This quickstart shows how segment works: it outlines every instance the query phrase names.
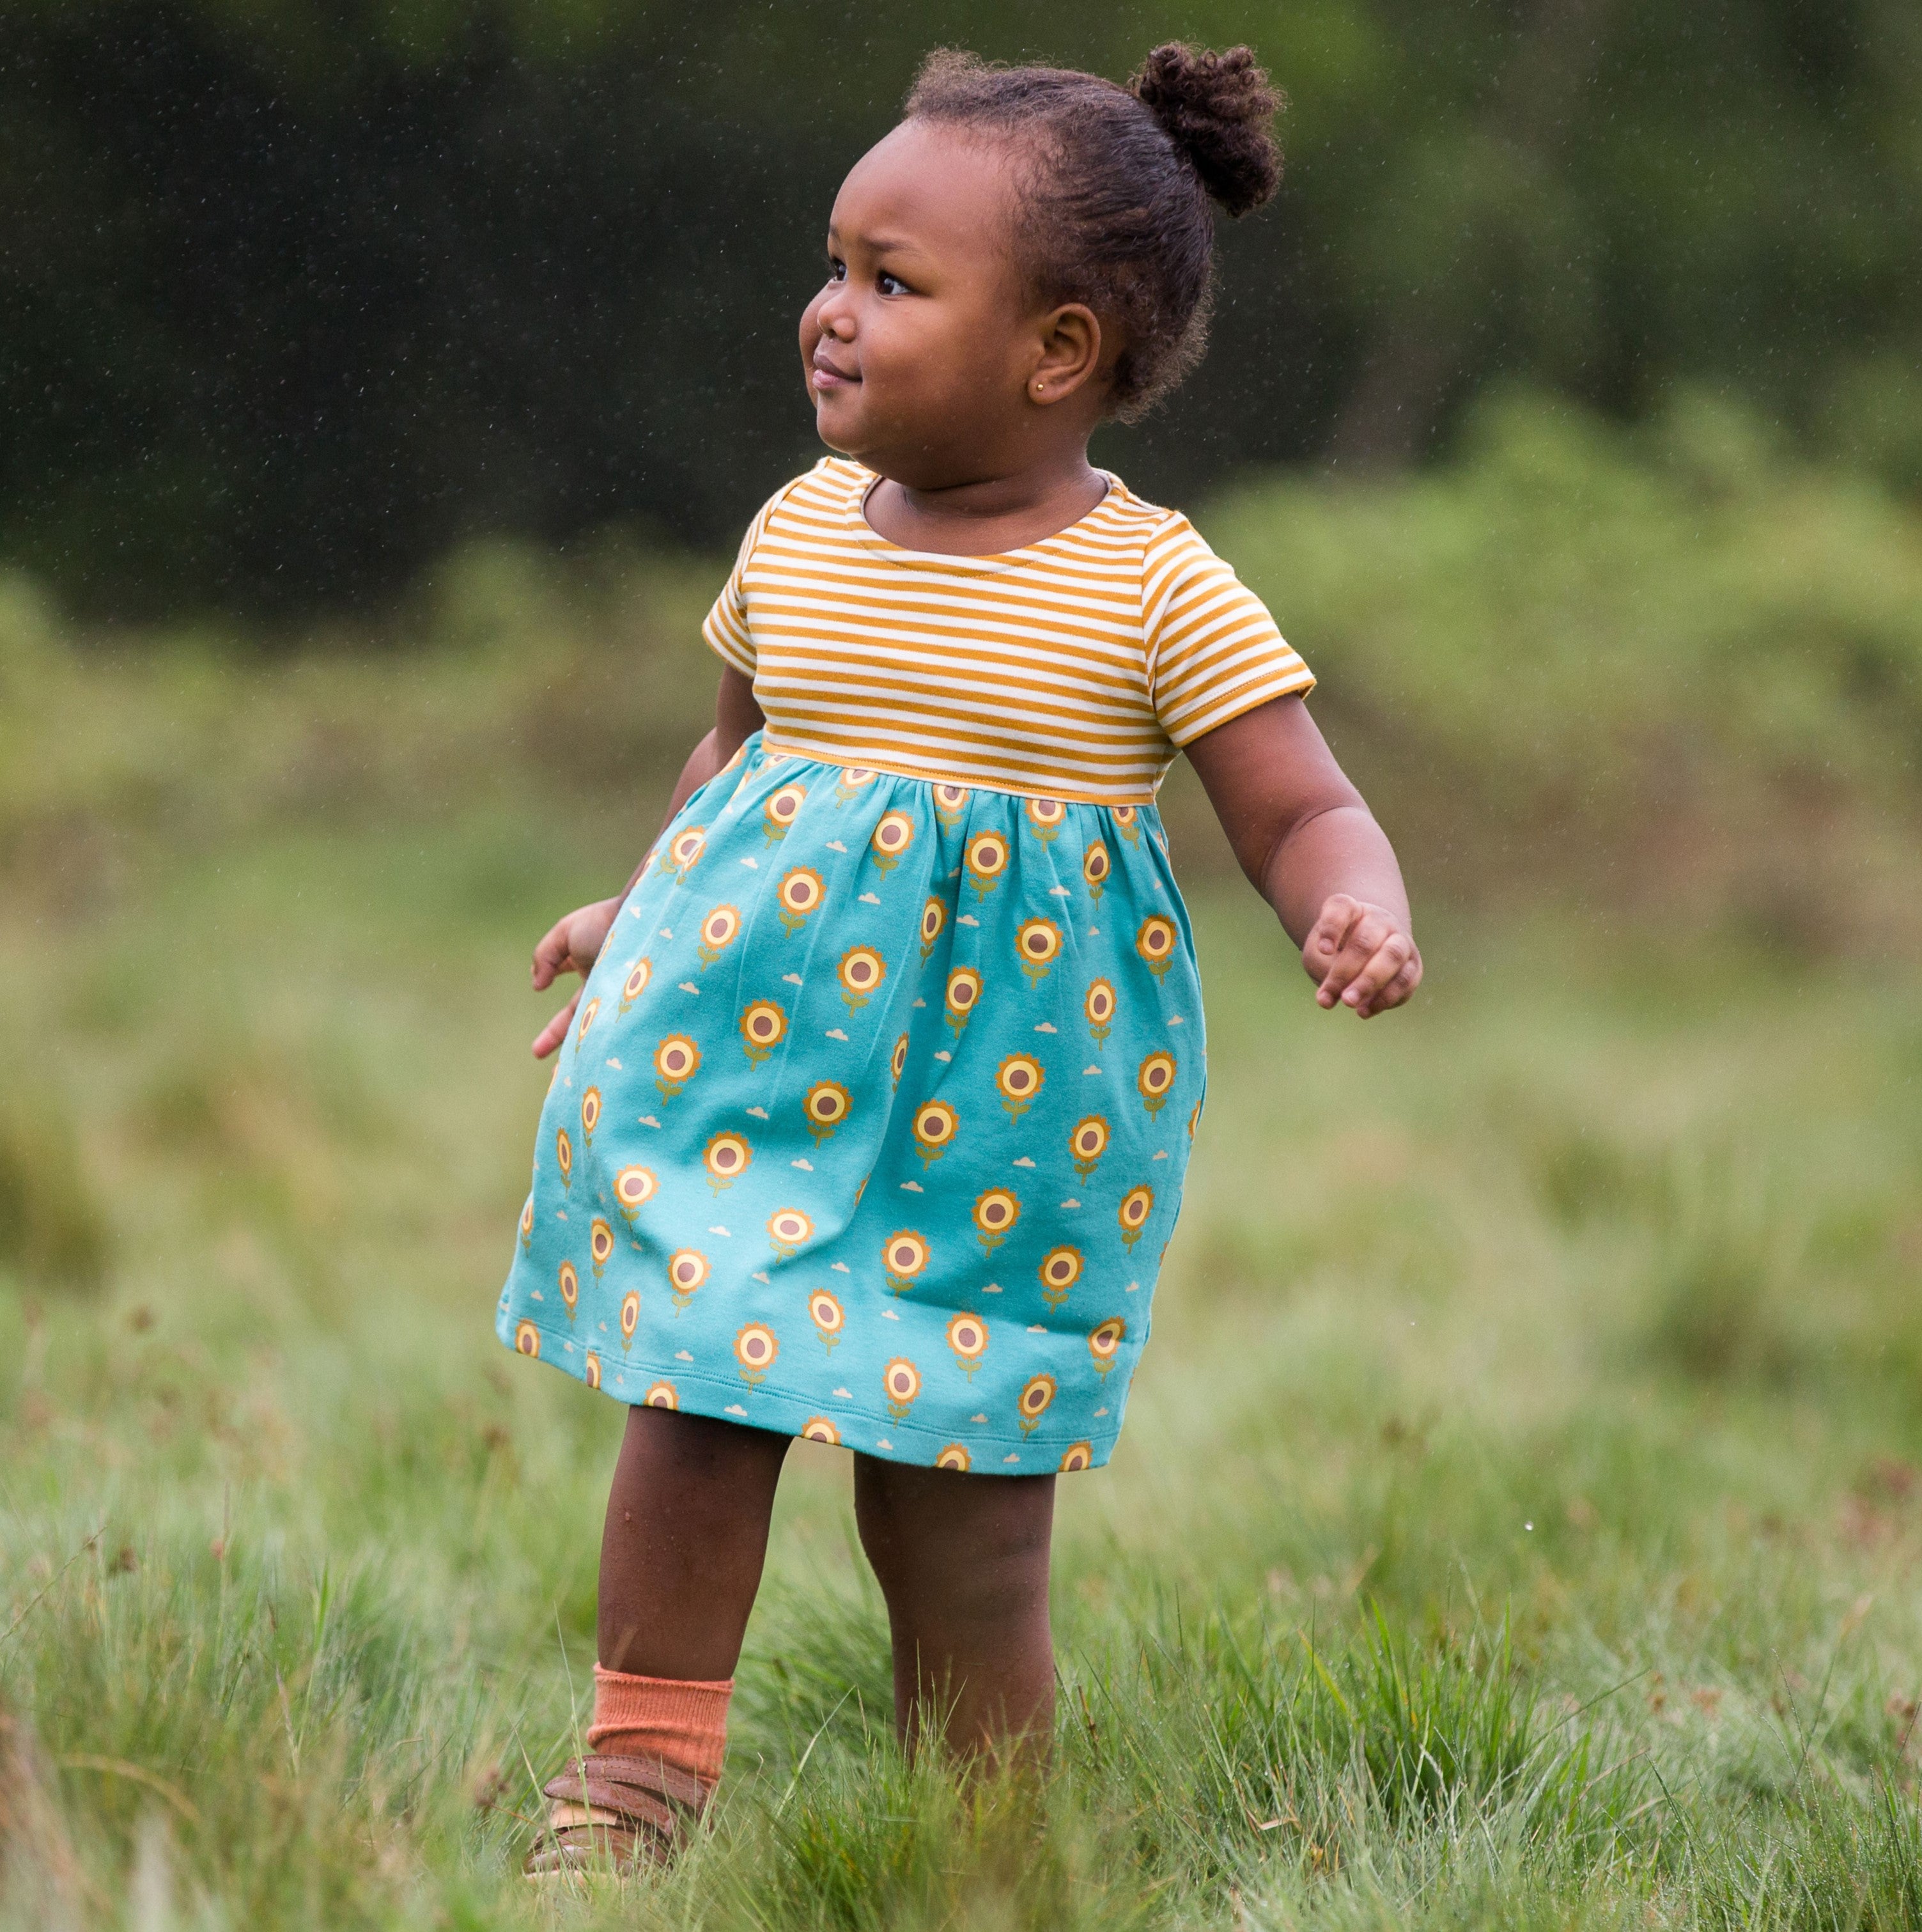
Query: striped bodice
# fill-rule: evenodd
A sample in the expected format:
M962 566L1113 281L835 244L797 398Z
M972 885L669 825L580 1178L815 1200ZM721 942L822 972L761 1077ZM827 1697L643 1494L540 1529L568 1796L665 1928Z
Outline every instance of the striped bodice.
M1263 702L1310 688L1313 678L1266 610L1180 514L1144 502L1111 476L1107 497L1078 523L1042 542L1001 555L962 557L910 550L886 541L868 526L863 508L874 473L847 459L827 458L776 494L751 524L733 571L703 626L712 648L753 681L769 746L814 758L1031 795L1107 804L1150 802L1177 749Z

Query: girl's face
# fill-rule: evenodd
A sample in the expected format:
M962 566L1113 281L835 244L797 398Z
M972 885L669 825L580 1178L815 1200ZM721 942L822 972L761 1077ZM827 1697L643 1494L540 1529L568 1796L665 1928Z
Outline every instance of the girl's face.
M1014 184L1004 150L950 129L912 120L898 127L854 166L836 199L828 232L829 280L802 316L799 346L820 436L829 447L911 488L939 488L1006 472L1075 426L1065 418L1082 413L1042 406L1085 385L1086 374L1065 380L1057 316L1033 310L1009 245Z

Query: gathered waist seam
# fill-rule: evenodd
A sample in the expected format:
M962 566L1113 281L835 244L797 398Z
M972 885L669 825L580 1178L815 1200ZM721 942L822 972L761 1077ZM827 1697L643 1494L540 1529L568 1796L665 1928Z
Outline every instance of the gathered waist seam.
M1091 797L1039 786L1022 787L999 782L991 782L960 772L933 774L910 770L883 757L863 753L856 755L831 757L771 740L763 730L760 748L766 752L846 770L867 770L930 785L950 784L974 790L994 792L1021 800L1040 799L1102 808L1155 809L1157 793L1153 790L1144 796Z

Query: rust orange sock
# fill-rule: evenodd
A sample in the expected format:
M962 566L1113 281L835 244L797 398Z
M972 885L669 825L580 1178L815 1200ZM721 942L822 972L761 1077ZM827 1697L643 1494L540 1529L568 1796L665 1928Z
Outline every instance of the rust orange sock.
M663 1679L608 1670L596 1664L594 1713L585 1737L590 1750L607 1756L629 1756L657 1760L698 1779L711 1789L720 1779L725 1749L727 1708L733 1686L733 1679L715 1682Z

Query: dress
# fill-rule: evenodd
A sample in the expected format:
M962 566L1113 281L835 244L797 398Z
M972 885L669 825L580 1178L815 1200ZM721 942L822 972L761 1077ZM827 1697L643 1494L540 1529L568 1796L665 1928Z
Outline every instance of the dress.
M1204 660L1225 647L1256 703L1310 682L1261 607L1181 521L1111 485L1109 500L1071 531L1004 559L934 558L888 546L865 526L866 472L831 458L764 508L706 628L716 650L752 673L768 722L664 831L591 976L544 1104L516 1258L498 1307L500 1338L625 1402L669 1406L913 1463L1008 1474L1072 1471L1104 1463L1118 1434L1206 1085L1203 1014L1190 933L1151 798L1181 729L1205 720L1227 675ZM970 747L1000 756L1014 719L1047 712L1062 626L1079 626L1136 679L1041 776L1047 790L1015 789ZM966 640L930 643L918 626L953 624L978 640L1032 580L1051 592L1033 683L997 644L985 674ZM1141 550L1171 523L1184 555L1170 606L1188 631L1145 608ZM888 699L889 724L841 698L814 702L831 673L863 689L889 684L871 650L930 674ZM1154 704L1158 638L1166 691L1193 687L1140 776L1129 704ZM1132 639L1113 642L1074 592L1075 562L1090 558ZM1053 746L1082 728L1057 715L1042 728Z

